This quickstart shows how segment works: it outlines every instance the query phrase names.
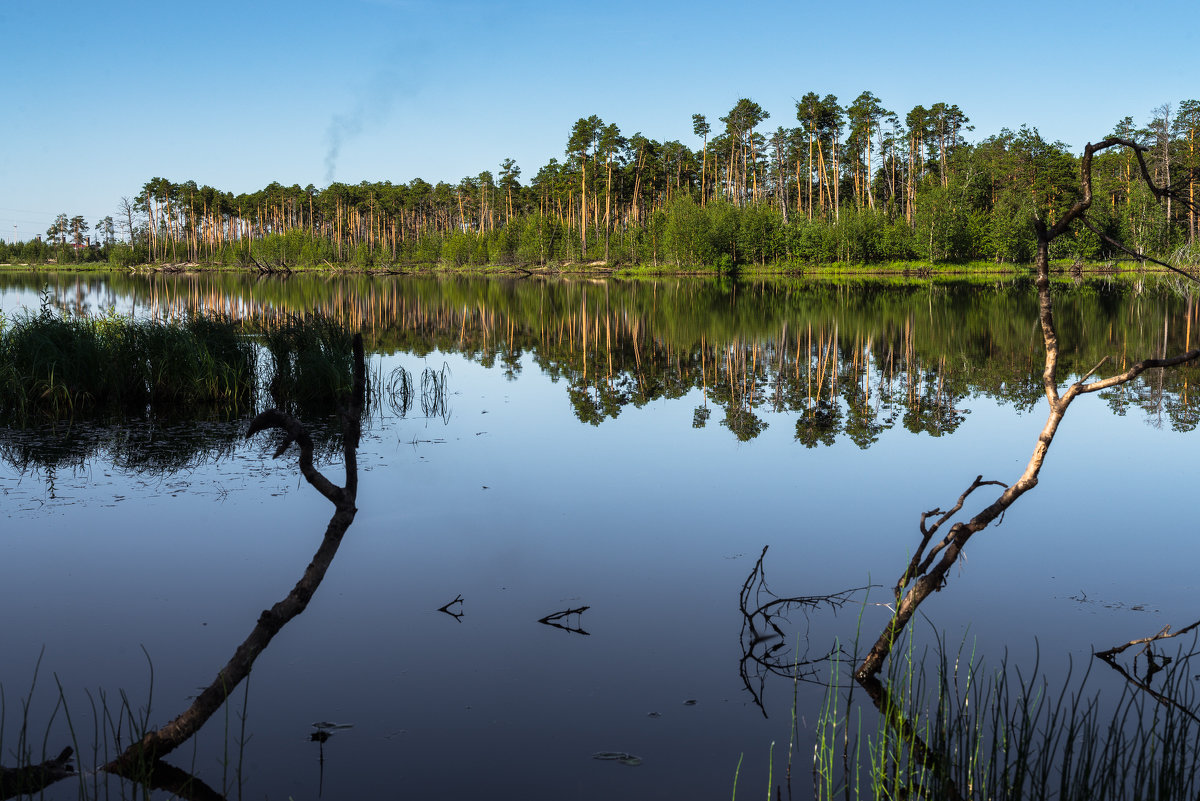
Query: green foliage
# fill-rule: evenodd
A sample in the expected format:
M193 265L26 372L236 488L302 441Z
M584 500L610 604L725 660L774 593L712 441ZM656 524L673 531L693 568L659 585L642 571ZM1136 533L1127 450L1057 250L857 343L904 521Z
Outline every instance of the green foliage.
M666 256L682 268L693 268L703 265L703 256L709 254L709 218L696 202L687 195L674 200L667 212L667 218L664 234Z
M128 245L122 244L116 244L108 247L108 261L111 266L126 268L138 263L138 255L134 248Z
M777 261L783 253L780 232L783 226L782 213L764 205L749 205L741 211L736 240L738 253L744 263L763 265Z
M740 212L738 207L723 200L710 203L705 207L708 224L707 246L703 253L705 263L716 267L723 272L730 271L738 262L737 243L740 226Z
M417 240L412 252L413 261L420 264L437 264L441 258L443 245L443 238L437 233L425 233Z
M441 249L441 256L445 264L452 267L462 267L470 262L476 246L475 238L472 234L464 232L454 232L447 237Z
M244 195L154 176L116 217L99 220L93 229L104 248L78 246L89 226L82 217L59 214L46 232L46 242L0 245L0 261L77 263L109 260L121 266L130 262L126 251L108 252L120 227L141 261L191 261L221 264L416 266L589 265L603 258L610 267L733 271L748 264L767 269L802 264L872 264L920 259L925 265L1029 262L1033 252L1032 220L1054 221L1080 198L1079 159L1063 143L1046 141L1035 128L1006 129L977 143L967 142L970 118L954 103L940 101L893 112L868 89L845 106L833 95L808 91L795 105L797 128L758 129L772 114L749 98L739 98L715 132L704 113L691 115L699 149L637 133L627 136L595 115L580 117L567 134L563 162L553 157L525 187L513 159L500 162L497 182L488 169L453 184L414 179L400 186L387 181L300 187L274 183ZM1101 218L1107 234L1150 256L1169 257L1195 242L1200 219L1185 203L1160 202L1143 184L1133 151L1118 148L1096 155L1094 222ZM1114 133L1145 145L1151 174L1194 196L1200 166L1200 101L1182 101L1172 125L1161 116L1141 130L1127 117ZM1114 259L1120 254L1097 236L1084 232L1054 240L1051 255L1057 258Z

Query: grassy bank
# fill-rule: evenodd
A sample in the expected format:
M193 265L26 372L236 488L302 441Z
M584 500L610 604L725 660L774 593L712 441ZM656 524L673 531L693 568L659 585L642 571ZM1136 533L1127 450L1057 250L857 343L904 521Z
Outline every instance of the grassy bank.
M791 261L730 267L642 263L607 263L603 261L563 261L544 264L452 264L440 262L364 266L352 263L323 262L312 264L232 264L216 262L147 263L124 266L101 262L83 263L0 263L0 270L14 270L88 272L220 272L284 275L295 273L335 274L430 274L528 276L542 275L596 277L710 277L737 276L749 278L779 276L831 279L880 276L917 279L938 277L1005 276L1028 275L1034 270L1031 264L978 261L955 263L899 260L873 263L836 262L810 263ZM1067 275L1116 275L1136 273L1168 273L1166 269L1150 263L1130 260L1092 262L1063 259L1051 263L1051 272ZM1200 274L1200 266L1186 265L1182 267Z

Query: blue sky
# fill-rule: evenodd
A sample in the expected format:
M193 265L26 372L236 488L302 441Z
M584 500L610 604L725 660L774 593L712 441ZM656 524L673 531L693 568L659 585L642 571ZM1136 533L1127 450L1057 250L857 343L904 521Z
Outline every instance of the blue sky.
M831 3L598 0L590 4L523 0L377 0L168 3L0 0L0 88L0 239L26 239L46 230L56 213L83 214L90 223L117 210L121 196L133 197L150 177L194 181L237 193L278 182L323 187L331 181L455 181L515 158L524 184L552 157L560 158L574 120L594 113L629 133L699 145L691 130L691 114L705 113L713 125L744 95L771 113L766 128L795 125L794 101L808 91L836 95L845 104L867 88L901 116L917 104L957 103L972 120L971 141L1026 123L1080 151L1085 141L1102 138L1127 114L1143 125L1158 105L1199 97L1200 5L1177 0L1145 4L1040 0L989 3L932 1Z

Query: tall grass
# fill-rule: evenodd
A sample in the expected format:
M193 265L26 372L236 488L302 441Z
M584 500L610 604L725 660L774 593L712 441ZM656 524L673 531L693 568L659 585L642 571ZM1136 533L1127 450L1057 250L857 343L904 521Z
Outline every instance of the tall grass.
M40 311L24 311L11 318L0 317L0 420L18 424L104 414L194 416L197 412L247 413L262 401L306 418L335 411L335 400L349 390L353 378L349 332L328 318L291 316L280 322L251 329L227 317L196 314L175 321L137 320L112 314L88 316L66 314L43 302Z
M20 702L20 718L16 723L15 740L5 743L7 699L0 685L0 763L0 789L0 798L29 797L43 798L50 791L60 798L71 794L80 799L146 799L159 797L158 791L165 791L173 798L242 798L245 780L249 683L244 686L239 710L235 709L231 693L226 693L226 714L220 754L221 778L219 788L209 786L197 774L198 737L193 737L192 765L186 771L160 760L141 758L129 769L114 773L112 763L118 755L143 739L152 728L152 704L155 686L153 662L143 648L150 669L145 704L135 704L123 689L114 697L101 689L95 694L85 690L89 704L73 716L62 683L55 674L56 693L48 717L40 710L36 721L33 709L38 691L41 656L35 664L33 678ZM62 736L64 725L71 744L56 755L50 744ZM48 789L59 784L76 783L75 793ZM90 722L91 733L77 729L76 722ZM232 728L230 717L236 713L241 725ZM41 697L39 706L49 699Z
M843 690L832 680L820 716L814 753L814 797L821 799L902 798L963 798L1104 801L1108 799L1196 799L1200 793L1200 719L1196 715L1198 702L1185 655L1176 658L1160 675L1158 693L1175 701L1164 704L1128 685L1113 699L1087 687L1090 669L1077 676L1070 671L1060 685L1051 684L1036 666L1028 676L1006 664L992 672L970 652L947 653L940 642L931 673L914 653L911 641L892 664L881 712L851 717L849 705L840 705ZM900 731L895 722L904 721L908 732ZM924 749L933 760L919 758Z
M269 366L268 390L276 408L305 416L336 410L336 399L346 395L351 390L353 357L350 337L342 326L326 317L290 315L281 321L261 329L261 335Z
M243 336L237 323L222 317L192 316L175 323L124 318L111 314L95 317L67 315L44 306L38 313L21 313L0 325L0 413L22 420L65 417L98 412L188 411L207 404L236 409L251 407L255 393L255 346Z

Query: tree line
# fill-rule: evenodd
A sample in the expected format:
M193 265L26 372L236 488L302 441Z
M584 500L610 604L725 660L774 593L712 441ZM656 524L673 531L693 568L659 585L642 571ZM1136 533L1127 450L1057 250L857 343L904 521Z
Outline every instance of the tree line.
M867 90L845 106L834 95L809 92L795 103L794 122L769 130L770 113L746 97L713 122L702 112L691 117L692 144L628 133L594 115L577 120L568 131L562 159L552 158L525 184L513 159L455 183L426 181L333 183L325 188L273 183L256 192L237 194L206 185L152 177L133 198L122 198L117 214L96 223L95 246L81 247L87 222L60 214L43 241L0 244L0 261L108 259L117 263L190 261L230 264L382 266L593 263L727 269L746 264L873 263L890 261L1027 263L1033 259L1033 220L1052 221L1078 198L1079 157L1027 125L972 142L970 118L956 104L938 102L897 114ZM1107 235L1148 254L1192 261L1197 225L1195 206L1159 202L1137 181L1139 166L1132 153L1105 153L1095 160L1097 232L1085 231L1055 243L1054 257L1102 261L1120 256L1102 238ZM1200 158L1196 151L1200 100L1161 105L1141 127L1128 115L1111 132L1142 144L1152 177L1194 199Z

